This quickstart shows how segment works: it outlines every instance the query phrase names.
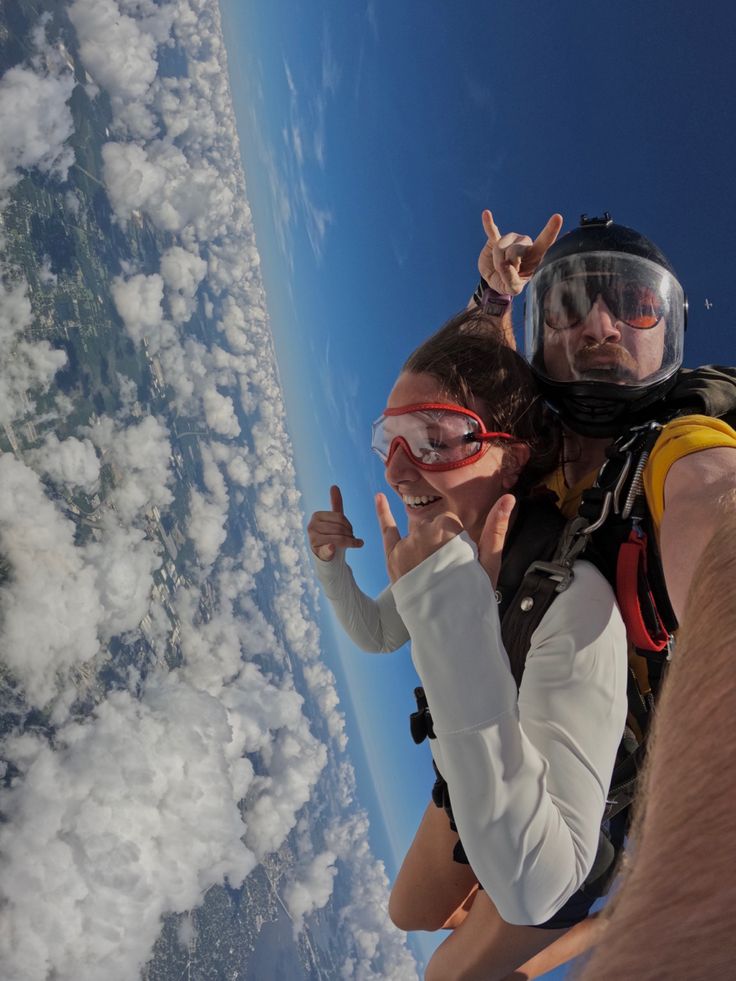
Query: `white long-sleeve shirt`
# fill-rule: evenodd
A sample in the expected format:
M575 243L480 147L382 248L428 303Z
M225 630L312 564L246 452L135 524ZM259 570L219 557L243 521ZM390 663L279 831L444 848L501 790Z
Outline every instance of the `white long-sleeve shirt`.
M345 562L345 549L337 549L332 561L324 561L313 555L316 571L324 592L329 600L340 623L353 642L364 651L376 653L385 653L394 651L410 640L408 631L396 608L395 601L390 587L386 588L376 599L372 599L360 590L355 581L350 566Z
M626 715L626 636L611 588L593 566L577 562L572 585L555 599L533 634L520 690L516 689L501 637L498 610L491 585L469 537L464 533L450 541L373 601L358 589L340 551L330 563L317 561L318 574L341 622L356 644L366 649L391 650L411 636L413 662L425 688L437 738L431 742L434 758L449 786L455 820L472 869L507 923L542 924L583 884L595 857L607 790Z

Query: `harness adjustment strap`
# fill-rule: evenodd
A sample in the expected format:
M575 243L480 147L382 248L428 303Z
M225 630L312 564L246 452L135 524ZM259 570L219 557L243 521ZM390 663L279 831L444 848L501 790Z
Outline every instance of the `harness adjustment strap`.
M634 527L631 531L627 541L620 546L616 570L616 593L629 637L635 647L644 651L660 652L669 646L670 636L659 613L647 576L647 535L642 529Z
M608 793L603 817L603 821L609 820L632 803L636 793L639 774L644 762L646 751L646 741L614 768L610 789Z

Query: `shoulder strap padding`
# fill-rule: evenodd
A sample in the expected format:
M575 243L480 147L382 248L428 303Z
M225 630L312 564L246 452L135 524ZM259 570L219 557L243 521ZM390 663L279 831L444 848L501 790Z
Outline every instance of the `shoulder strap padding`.
M534 568L538 562L548 562L554 558L567 523L554 502L553 495L544 493L530 496L517 502L517 516L504 549L504 555L497 588L502 637L509 659L512 672L518 687L521 681L532 634L557 593L558 582Z
M667 405L672 407L673 414L693 413L722 418L730 416L736 418L736 368L716 365L707 365L694 369L681 369L675 384L666 397ZM728 420L730 425L734 423Z

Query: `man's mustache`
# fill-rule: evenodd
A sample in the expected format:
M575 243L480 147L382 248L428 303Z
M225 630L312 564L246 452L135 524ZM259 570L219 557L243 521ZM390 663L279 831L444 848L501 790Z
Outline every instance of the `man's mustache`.
M597 344L587 345L577 350L573 356L573 366L576 372L583 375L598 372L623 378L628 377L636 377L638 366L634 357L622 344L608 342Z

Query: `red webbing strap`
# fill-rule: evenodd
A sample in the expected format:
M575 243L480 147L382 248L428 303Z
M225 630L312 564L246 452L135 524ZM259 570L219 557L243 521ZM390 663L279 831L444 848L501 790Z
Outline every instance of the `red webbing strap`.
M661 652L667 647L669 635L659 614L647 575L647 536L642 530L632 529L627 541L620 546L617 562L616 579L616 595L629 638L635 647L647 651Z

